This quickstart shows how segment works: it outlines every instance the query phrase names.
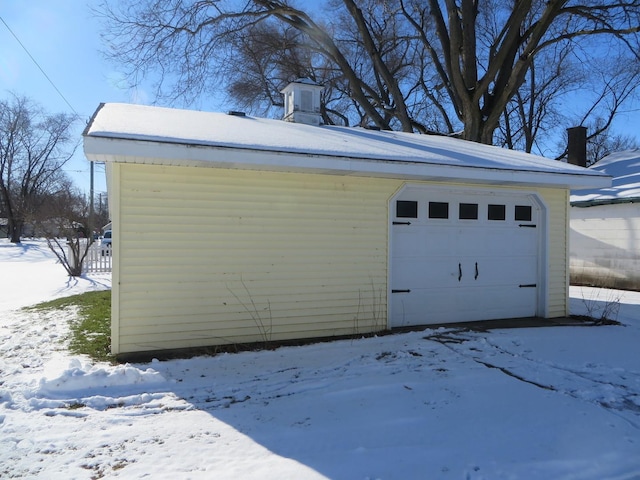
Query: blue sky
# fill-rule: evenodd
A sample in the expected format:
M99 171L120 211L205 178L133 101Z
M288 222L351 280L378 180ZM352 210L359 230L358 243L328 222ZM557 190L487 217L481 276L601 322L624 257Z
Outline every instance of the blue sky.
M0 22L0 91L4 98L8 90L26 96L41 104L48 112L72 112L66 100L82 119L76 127L79 140L84 125L101 102L150 103L154 98L142 88L132 92L119 86L120 74L117 67L104 60L99 52L101 46L99 21L90 12L89 5L97 3L84 0L3 0L0 6L0 15L63 95L63 99L4 25ZM66 170L80 189L89 192L89 165L80 146L72 161L67 165ZM639 137L640 114L637 105L629 105L626 113L621 115L615 125L616 132ZM96 170L96 192L105 191L104 169L100 166Z
M44 107L49 113L68 112L76 111L82 119L75 128L79 140L85 124L101 102L149 103L152 99L143 90L131 91L119 87L120 74L114 66L103 59L100 53L99 21L92 16L88 6L94 3L83 0L3 0L0 6L0 15L62 94L59 94L4 25L0 21L0 91L5 99L8 91L27 96ZM90 186L89 163L83 154L81 144L72 160L65 169L80 189L88 193ZM96 193L106 190L103 166L97 166L95 173L95 183Z

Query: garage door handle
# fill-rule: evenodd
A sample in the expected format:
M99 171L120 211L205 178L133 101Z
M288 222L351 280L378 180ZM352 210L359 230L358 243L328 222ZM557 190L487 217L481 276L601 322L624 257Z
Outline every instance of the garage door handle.
M475 275L474 280L478 280L477 279L479 275L478 264L479 263L475 262Z
M392 289L392 293L409 293L412 291L409 289Z
M458 281L460 282L462 278L462 272L461 263L459 263L459 272Z

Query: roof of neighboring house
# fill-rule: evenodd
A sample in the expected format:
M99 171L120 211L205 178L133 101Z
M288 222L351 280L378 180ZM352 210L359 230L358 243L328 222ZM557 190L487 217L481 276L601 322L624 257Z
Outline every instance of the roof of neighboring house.
M339 126L314 126L245 116L137 105L111 103L100 106L85 130L84 148L87 158L94 161L216 167L368 176L428 180L461 180L482 183L567 186L573 188L590 188L608 186L611 179L604 173L529 154L447 137Z
M588 169L612 176L612 185L607 187L572 192L571 201L572 206L586 207L606 204L640 202L640 150L636 149L614 153L609 155L593 165Z

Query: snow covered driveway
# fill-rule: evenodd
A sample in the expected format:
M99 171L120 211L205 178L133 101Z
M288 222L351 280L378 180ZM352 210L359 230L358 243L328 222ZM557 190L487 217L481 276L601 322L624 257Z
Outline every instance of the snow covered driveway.
M535 328L473 332L450 329L428 330L390 336L162 362L113 366L70 355L63 346L68 323L76 313L72 310L50 313L20 311L19 306L91 289L109 288L108 277L70 281L37 241L22 248L0 244L0 478L307 479L640 479L640 294L622 291L619 319L625 326ZM610 302L612 293L588 289L572 289L574 314Z

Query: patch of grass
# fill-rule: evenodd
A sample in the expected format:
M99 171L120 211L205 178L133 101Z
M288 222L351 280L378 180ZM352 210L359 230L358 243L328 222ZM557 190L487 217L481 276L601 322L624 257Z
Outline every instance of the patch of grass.
M78 307L79 319L70 324L71 334L69 348L72 353L87 355L97 361L115 362L115 357L110 353L111 333L110 329L111 307L111 291L90 292L45 302L28 308L28 310L58 310L70 307Z

